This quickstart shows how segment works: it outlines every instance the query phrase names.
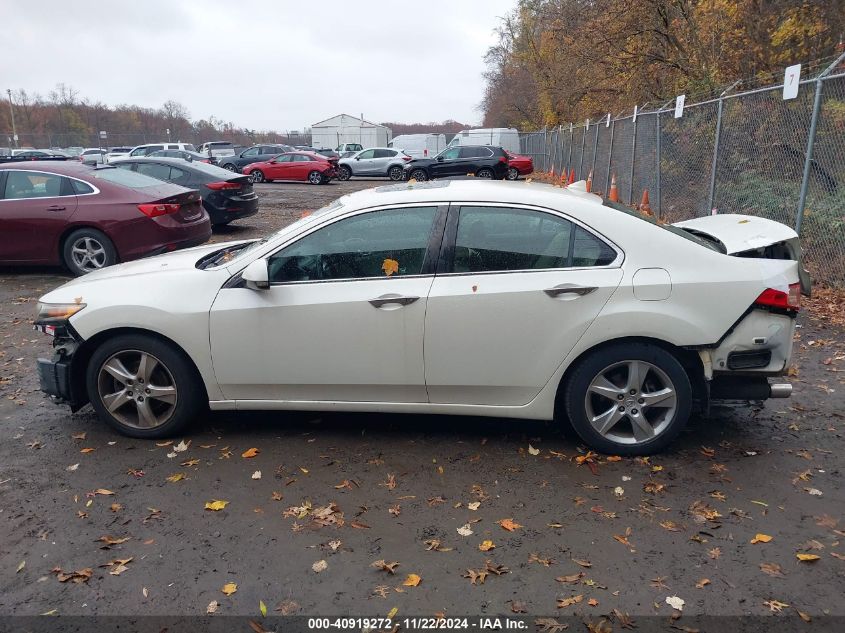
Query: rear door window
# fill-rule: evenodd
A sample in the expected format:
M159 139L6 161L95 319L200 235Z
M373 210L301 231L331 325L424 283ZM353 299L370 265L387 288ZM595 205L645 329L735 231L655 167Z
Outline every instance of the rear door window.
M156 163L140 163L137 167L138 173L160 180L167 181L170 179L170 166Z
M7 176L3 195L3 199L28 199L50 197L58 197L64 195L73 195L73 190L68 179L58 175L38 172L10 170L6 172Z

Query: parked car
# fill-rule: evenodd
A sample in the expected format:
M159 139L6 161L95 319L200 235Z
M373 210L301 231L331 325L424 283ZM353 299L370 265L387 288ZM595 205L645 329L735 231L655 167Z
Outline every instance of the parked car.
M334 150L327 148L321 148L314 151L317 153L331 159L340 159L340 154Z
M526 176L533 173L533 159L529 156L514 154L505 150L505 153L508 159L508 163L507 180L517 180L521 176Z
M15 149L11 151L13 156L32 160L36 160L40 158L56 156L56 154L50 151L35 149Z
M440 153L447 147L445 134L408 134L398 136L388 143L388 147L401 150L413 158L430 158Z
M163 157L178 158L190 162L199 162L208 164L212 164L212 159L206 155L198 152L194 152L186 150L161 150L147 155L151 158Z
M72 157L77 157L84 151L83 147L76 146L72 146L65 149L66 152Z
M307 181L313 184L326 184L332 179L337 177L337 159L331 159L313 152L288 152L276 156L268 161L250 164L243 169L243 173L249 175L254 183L271 182L275 180Z
M514 128L477 128L475 129L463 130L457 133L449 143L448 147L486 145L502 147L506 150L517 154L520 150L519 132Z
M249 176L237 174L202 161L188 162L180 158L148 156L150 157L122 159L114 164L119 168L132 170L140 174L199 191L201 195L203 206L210 217L212 225L224 225L236 220L256 214L258 210L258 196L253 190L252 182Z
M166 142L161 143L147 144L134 147L128 154L129 157L139 157L146 156L155 152L165 150L178 150L197 151L194 145L189 143L175 142L176 143Z
M0 263L11 265L64 265L77 276L106 266L206 242L212 233L208 215L203 209L198 192L131 172L107 166L96 168L75 161L55 162L40 161L22 164L0 164L0 258Z
M395 181L402 181L404 166L413 158L402 151L390 148L369 148L358 152L350 157L340 159L338 163L338 180L344 181L353 176L382 177L386 176Z
M89 401L101 419L120 432L138 438L175 437L210 405L213 410L296 409L430 413L552 420L571 424L588 446L608 454L639 455L662 450L681 432L694 405L706 407L711 399L788 397L791 385L769 383L767 377L784 374L789 363L801 284L799 239L790 227L756 216L710 216L667 227L606 206L583 188L466 181L382 187L350 194L260 241L212 245L100 271L41 296L35 324L55 337L60 354L37 362L42 390L77 409Z
M100 148L88 148L79 153L78 160L82 162L90 165L103 164L107 161L106 157L108 153L108 150Z
M236 172L241 172L247 166L254 163L271 161L274 156L288 152L293 151L292 147L282 144L258 145L248 148L233 156L228 156L218 160L218 165L223 168Z
M364 149L360 143L341 143L335 150L340 158L344 158L353 155L358 152Z
M204 155L214 163L217 164L220 159L230 156L234 156L236 152L234 146L231 142L221 141L203 143L196 151Z
M105 157L105 162L109 162L115 159L125 157L130 153L133 148L131 147L111 147Z
M404 165L403 179L409 178L421 181L444 177L469 175L489 179L504 179L508 172L508 161L506 153L501 147L487 146L457 146L448 148L433 158L429 159L414 159Z

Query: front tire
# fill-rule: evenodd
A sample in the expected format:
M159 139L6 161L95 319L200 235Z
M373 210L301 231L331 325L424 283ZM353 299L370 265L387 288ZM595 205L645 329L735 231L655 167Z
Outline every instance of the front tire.
M261 183L265 182L265 177L263 172L259 169L254 169L250 174L253 183Z
M660 451L673 441L684 427L689 417L692 403L692 391L689 378L684 368L675 356L663 348L645 343L622 343L598 350L580 361L565 385L564 402L570 423L583 441L589 446L606 454L623 455L647 455Z
M136 438L164 438L180 433L207 405L204 389L196 370L187 358L170 344L154 337L142 334L126 334L109 339L93 352L86 373L86 384L90 402L100 418L119 433Z
M62 258L65 265L76 277L117 263L117 252L111 240L101 231L91 228L83 228L72 232L65 238L62 248Z
M428 176L425 170L421 169L415 169L409 174L409 179L412 179L421 182L428 180Z
M349 180L352 174L351 169L344 165L343 165L338 168L337 175L337 179L340 181L345 181Z
M391 181L401 181L403 178L404 169L398 165L393 165L388 171L388 176Z
M238 170L236 166L232 163L227 163L223 165L223 168L235 173L238 173Z

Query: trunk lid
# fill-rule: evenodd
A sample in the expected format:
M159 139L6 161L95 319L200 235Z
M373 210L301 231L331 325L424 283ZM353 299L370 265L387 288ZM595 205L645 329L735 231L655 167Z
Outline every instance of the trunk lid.
M794 230L782 223L760 217L736 214L717 214L674 223L673 226L713 243L727 255L750 258L794 260L797 264L802 293L809 296L811 291L811 279L808 272L804 269L799 238Z

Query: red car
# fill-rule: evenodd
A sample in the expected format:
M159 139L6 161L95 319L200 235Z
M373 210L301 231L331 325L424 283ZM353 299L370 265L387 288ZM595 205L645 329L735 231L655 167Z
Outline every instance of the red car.
M249 164L242 169L242 173L250 175L254 183L269 182L276 180L306 181L312 184L325 184L337 176L337 158L324 156L313 152L300 151L280 154L268 161Z
M203 207L199 192L130 171L107 166L95 168L76 162L38 162L0 164L0 265L64 265L76 276L113 264L204 243L211 235L210 219Z
M506 151L508 159L508 165L507 180L517 180L519 176L525 176L531 174L533 171L533 159L528 156L514 154Z

